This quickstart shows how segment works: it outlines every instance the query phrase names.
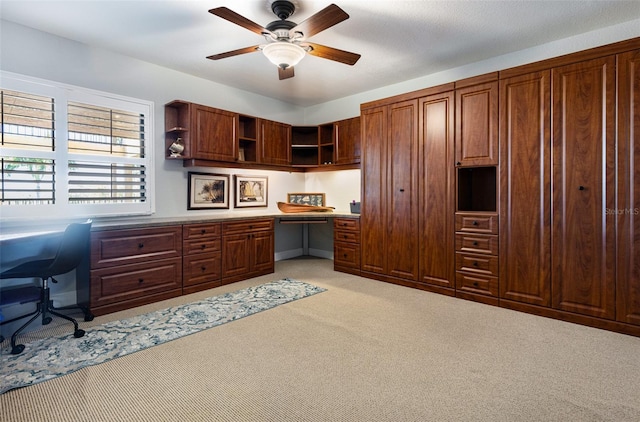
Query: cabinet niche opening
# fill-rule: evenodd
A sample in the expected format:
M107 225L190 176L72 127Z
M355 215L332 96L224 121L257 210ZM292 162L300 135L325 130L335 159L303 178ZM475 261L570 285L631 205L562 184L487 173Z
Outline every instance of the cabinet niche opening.
M457 193L457 207L458 211L482 211L495 212L497 209L497 190L496 167L493 166L489 167L480 167L458 168L457 181L458 186Z

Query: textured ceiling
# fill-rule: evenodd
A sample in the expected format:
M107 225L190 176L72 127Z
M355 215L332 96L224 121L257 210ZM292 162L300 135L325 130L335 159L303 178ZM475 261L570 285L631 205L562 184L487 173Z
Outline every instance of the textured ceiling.
M52 0L0 0L0 15L3 19L84 43L106 49L244 90L303 106L313 105L423 76L609 26L640 18L640 1L427 1L334 0L351 18L309 38L313 42L361 54L361 58L354 67L308 55L295 67L295 78L279 81L276 68L260 53L252 53L216 61L207 60L205 56L263 43L265 38L207 12L211 8L225 6L263 26L276 19L270 10L268 0L219 1L97 0L72 1ZM295 0L298 8L289 20L299 23L333 2L327 1Z

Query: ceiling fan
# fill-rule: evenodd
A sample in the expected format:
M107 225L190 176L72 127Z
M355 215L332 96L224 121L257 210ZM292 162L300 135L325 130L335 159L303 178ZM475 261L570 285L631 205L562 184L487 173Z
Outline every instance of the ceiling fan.
M335 4L331 4L299 24L287 20L295 11L295 5L292 1L282 0L276 0L271 2L271 10L280 19L269 23L265 28L225 7L218 7L208 11L213 14L265 37L266 43L208 56L207 59L216 60L253 52L262 51L269 60L277 66L280 80L294 77L294 67L307 53L314 56L339 62L353 66L361 56L357 54L318 44L307 41L308 38L349 18L348 14Z

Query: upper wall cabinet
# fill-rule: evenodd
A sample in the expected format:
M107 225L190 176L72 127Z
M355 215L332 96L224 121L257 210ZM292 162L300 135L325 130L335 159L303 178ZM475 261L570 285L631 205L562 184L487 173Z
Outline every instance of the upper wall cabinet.
M287 124L262 119L260 124L261 130L261 150L262 152L260 162L264 164L283 165L287 166L291 164L291 152L290 148L291 142L291 126Z
M334 133L335 145L334 150L335 156L333 162L340 165L345 164L356 164L361 162L361 127L360 116L342 120L334 123Z
M497 73L461 81L456 83L456 128L455 153L457 166L489 166L498 164L498 86Z
M166 154L167 158L214 160L215 161L236 161L238 156L238 134L239 118L238 114L223 110L181 101L173 101L165 106ZM174 143L183 146L182 151L171 147Z

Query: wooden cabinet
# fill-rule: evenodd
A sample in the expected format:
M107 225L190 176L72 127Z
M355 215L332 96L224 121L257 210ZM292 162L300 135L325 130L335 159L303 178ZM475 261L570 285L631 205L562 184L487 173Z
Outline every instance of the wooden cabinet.
M153 228L122 230L99 231L91 233L90 300L90 307L93 314L100 315L177 296L182 293L182 226L167 226Z
M360 116L335 122L335 158L334 162L339 165L360 163L361 159L361 127Z
M363 109L361 114L363 135L363 195L361 207L361 222L364 229L361 236L361 264L363 272L369 272L398 279L417 281L419 260L418 213L418 156L418 100L410 100L396 103L390 105Z
M264 164L281 165L289 166L291 163L291 126L287 124L262 119L260 120L261 134L261 154L260 163Z
M500 285L500 298L547 307L551 306L551 98L551 72L547 70L500 80L500 151L501 155L500 172L501 185L500 228L500 260L501 264Z
M419 177L420 207L419 222L420 244L420 271L419 282L435 287L438 292L453 294L454 285L453 234L453 211L455 206L453 157L454 153L454 97L453 90L424 97L419 100ZM448 292L440 288L449 288Z
M497 74L478 77L456 83L456 139L455 158L457 166L485 166L498 164L498 80L476 84L475 81L484 81L492 78L497 80ZM458 88L461 84L465 87Z
M222 282L225 284L260 275L268 274L274 272L274 219L257 219L222 223Z
M455 217L456 240L455 245L456 295L464 298L476 300L491 304L497 305L499 292L498 223L498 216L494 214L464 213L458 212Z
M353 218L334 218L334 270L360 275L360 220Z
M618 207L614 210L607 210L608 214L613 214L617 220L618 228L616 304L617 308L617 320L626 323L640 325L640 49L617 56L618 80Z
M222 284L221 279L221 223L207 223L205 224L191 224L183 226L183 294L191 293L219 286Z
M615 101L615 56L611 56L552 69L553 137L552 155L553 188L552 285L552 307L562 310L609 319L615 319L615 215L608 215L606 211L616 209L615 185L616 177Z
M165 125L166 129L165 140L167 157L170 157L168 149L169 145L180 136L184 145L184 151L179 158L224 161L236 161L238 156L238 114L232 112L178 100L165 105Z

